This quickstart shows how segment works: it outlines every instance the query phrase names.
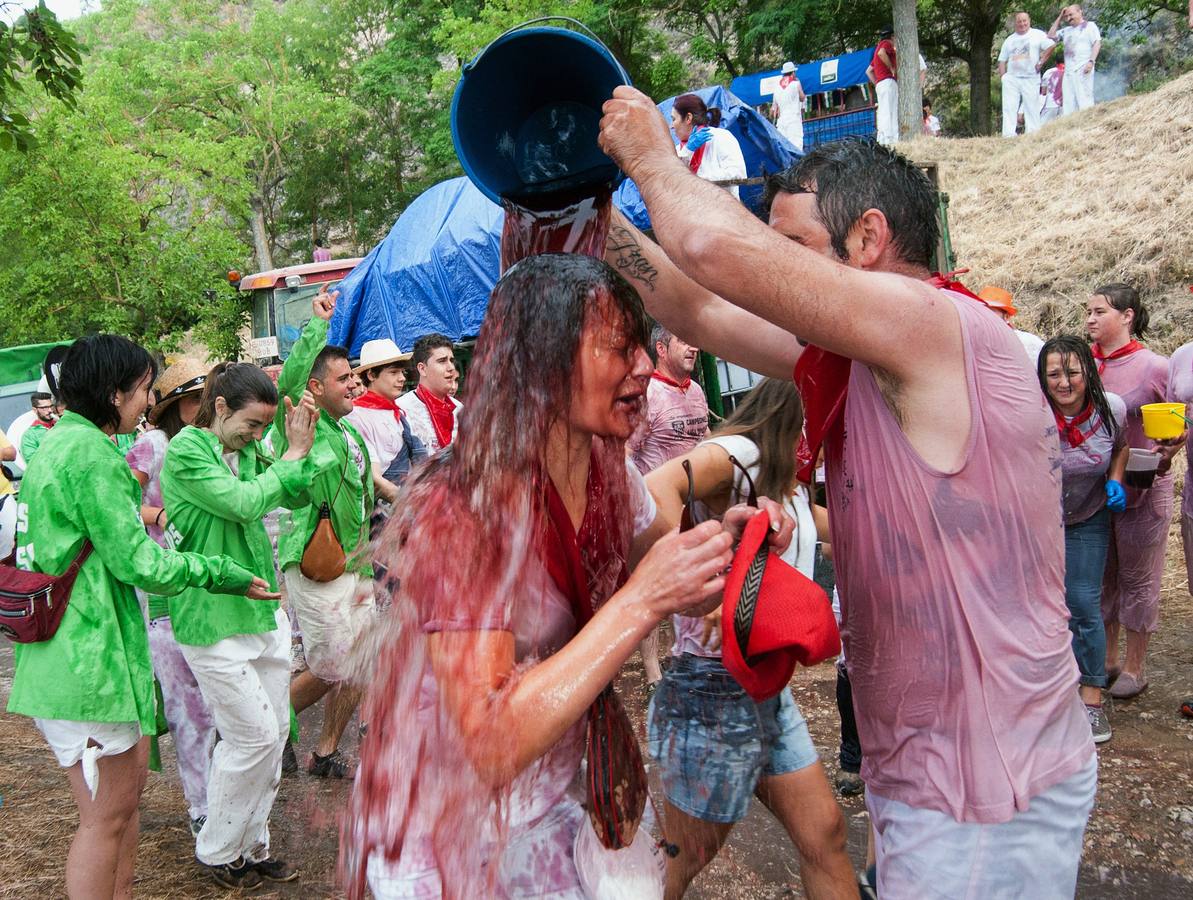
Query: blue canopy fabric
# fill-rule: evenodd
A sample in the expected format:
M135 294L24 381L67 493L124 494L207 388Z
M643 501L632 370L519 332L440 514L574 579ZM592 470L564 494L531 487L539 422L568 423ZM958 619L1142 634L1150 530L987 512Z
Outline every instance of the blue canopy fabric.
M354 358L366 340L388 337L406 352L420 336L437 331L456 341L477 336L500 268L500 241L505 213L462 176L437 184L418 197L401 215L389 233L340 283L337 307L330 324L329 342L347 347ZM800 155L772 124L721 86L695 91L709 106L722 109L722 125L739 139L749 176L774 173L794 163ZM615 192L613 202L640 230L650 228L649 217L637 187L627 179ZM763 188L742 187L741 198L753 210ZM675 97L658 104L668 122Z
M846 88L867 83L866 70L872 61L875 47L871 47L854 52L799 65L796 73L806 94L811 94ZM779 69L739 76L731 81L731 89L742 101L753 107L770 103L781 74Z

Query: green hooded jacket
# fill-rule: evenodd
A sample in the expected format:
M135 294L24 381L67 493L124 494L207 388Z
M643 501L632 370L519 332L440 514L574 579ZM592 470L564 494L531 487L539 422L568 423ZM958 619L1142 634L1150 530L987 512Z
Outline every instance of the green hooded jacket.
M252 582L252 574L233 560L165 550L147 536L140 517L141 489L115 443L90 421L68 411L47 435L22 482L17 524L18 566L27 570L61 575L89 537L95 549L81 569L59 629L51 639L40 643L14 645L15 675L7 710L32 717L78 721L139 722L143 734L155 734L154 682L144 618L133 588L170 596L192 585L232 594L243 594Z
M257 441L239 451L236 476L223 460L223 450L215 434L187 425L169 444L161 475L162 495L178 550L230 557L277 588L272 545L261 519L275 508L305 507L311 501L306 491L320 471L334 468L337 460L328 448L315 446L302 461L274 460ZM168 600L175 639L184 644L207 646L233 635L266 633L276 629L277 602L216 595L200 587L191 587Z
M348 559L347 570L363 577L372 577L369 547L369 526L374 503L371 462L364 440L346 420L335 421L325 410L321 412L311 453L329 451L335 454L336 466L319 471L310 491L310 505L293 511L288 524L283 520L278 552L280 570L299 563L317 524L319 507L322 502L330 503L332 525ZM318 354L327 344L328 322L313 316L307 323L279 374L278 389L280 397L289 396L294 404L299 403L306 388L312 366ZM284 404L280 402L272 433L273 450L280 456L285 453ZM355 440L364 459L364 474L359 473L349 454L347 440Z

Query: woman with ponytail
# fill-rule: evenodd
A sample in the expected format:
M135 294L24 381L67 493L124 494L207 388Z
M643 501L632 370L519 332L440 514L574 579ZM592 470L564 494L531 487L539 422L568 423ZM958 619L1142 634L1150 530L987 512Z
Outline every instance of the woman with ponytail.
M698 95L688 93L675 98L671 114L671 126L679 141L677 153L698 177L715 182L747 178L746 166L738 140L728 131L719 127L722 113L716 107L709 108ZM726 187L735 197L741 198L739 188L735 185Z
M1066 548L1065 592L1074 652L1080 673L1079 690L1087 711L1095 744L1110 740L1111 728L1102 708L1102 692L1106 685L1106 638L1100 605L1103 576L1111 534L1111 514L1125 510L1126 497L1122 482L1128 453L1125 429L1126 405L1118 395L1105 393L1089 346L1080 337L1065 335L1047 341L1038 357L1038 377L1056 420L1062 455L1062 493Z
M217 597L196 587L170 600L174 635L213 715L220 737L213 754L207 791L208 815L196 838L196 858L219 885L252 889L263 880L290 881L298 876L292 866L270 855L268 821L278 785L284 744L289 731L290 622L275 600L252 602ZM265 373L249 363L224 363L209 374L193 425L184 427L168 447L161 482L171 536L180 549L222 554L232 558L277 589L272 546L261 519L277 507L295 508L309 504L308 490L315 475L335 462L329 455L310 455L318 412L309 393L295 406L286 398L286 454L275 461L260 443L264 430L273 422L278 402L277 388Z
M1138 339L1145 335L1150 317L1136 290L1127 284L1113 283L1098 288L1088 301L1087 331L1093 343L1091 350L1104 387L1122 397L1126 407L1126 436L1128 447L1162 452L1161 468L1149 489L1126 488L1126 509L1112 516L1110 544L1102 593L1102 608L1107 644L1106 664L1111 696L1121 700L1136 696L1148 687L1144 665L1149 638L1158 626L1160 588L1168 530L1173 507L1173 479L1166 469L1177 449L1156 445L1144 435L1141 414L1142 405L1165 401L1169 360L1145 348ZM1126 657L1120 671L1118 641L1120 626L1126 626Z

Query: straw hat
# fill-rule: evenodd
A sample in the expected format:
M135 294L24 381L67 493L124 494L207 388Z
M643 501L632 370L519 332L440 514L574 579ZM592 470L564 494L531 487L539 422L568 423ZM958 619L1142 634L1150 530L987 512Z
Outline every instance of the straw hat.
M987 306L1004 313L1009 317L1016 315L1017 310L1013 304L1013 295L1004 289L991 285L983 287L979 292L977 296L986 302Z
M796 68L793 62L789 61L783 63L781 70L781 74L793 74L796 72Z
M149 423L155 424L166 409L183 396L201 392L211 367L197 359L184 357L166 368L154 386L157 402L148 414Z
M396 363L408 362L414 355L410 352L403 353L391 339L383 338L367 341L362 345L358 367L353 368L353 372L358 374L366 370Z

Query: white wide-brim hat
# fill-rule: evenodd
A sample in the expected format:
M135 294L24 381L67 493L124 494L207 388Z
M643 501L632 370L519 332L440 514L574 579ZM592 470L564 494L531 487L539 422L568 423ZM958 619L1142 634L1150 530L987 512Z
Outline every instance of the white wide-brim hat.
M781 71L782 74L795 74L796 68L793 62L788 61L783 64Z
M361 348L359 363L352 371L356 374L366 370L396 363L408 362L412 357L412 352L402 352L393 340L385 338L366 341Z

